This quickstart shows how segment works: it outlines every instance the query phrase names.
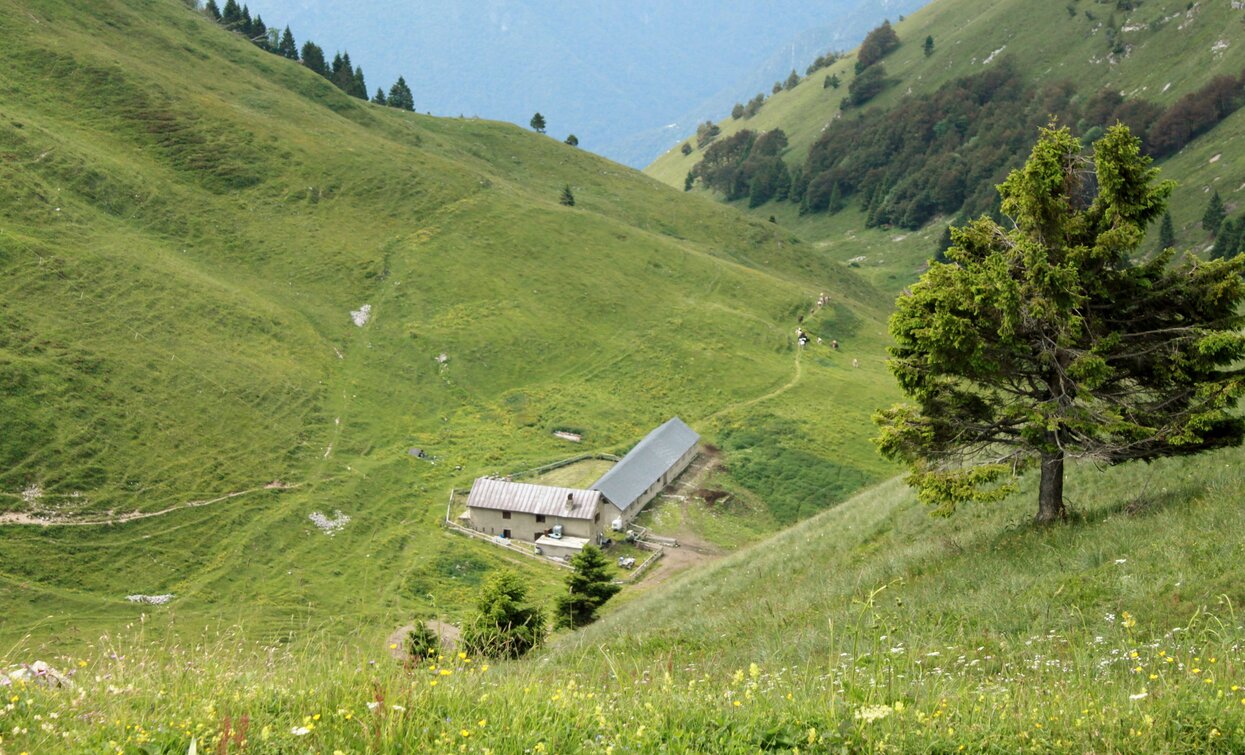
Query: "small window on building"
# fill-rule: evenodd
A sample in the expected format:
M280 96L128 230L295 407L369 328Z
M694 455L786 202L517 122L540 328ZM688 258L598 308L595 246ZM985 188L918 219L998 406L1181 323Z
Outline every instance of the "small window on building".
M535 517L535 521L538 523L543 523L547 520L546 519L545 515L539 514L538 513Z
M509 511L503 511L502 514L502 518L507 520L511 519L511 512Z
M596 512L593 519L594 523L598 523L600 519L600 511Z

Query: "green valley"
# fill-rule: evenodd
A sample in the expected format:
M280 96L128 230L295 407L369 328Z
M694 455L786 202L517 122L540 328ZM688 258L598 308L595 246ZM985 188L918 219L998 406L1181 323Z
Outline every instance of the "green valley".
M143 612L126 595L174 594L178 619L237 621L264 638L320 627L385 634L415 609L457 614L482 572L504 561L494 550L439 531L446 493L481 473L517 471L583 451L550 434L568 426L583 434L586 450L623 450L668 415L681 414L710 438L735 427L775 428L738 451L755 454L745 482L759 491L794 471L782 458L788 449L820 472L817 485L786 484L777 522L805 516L892 472L868 446L868 417L883 378L885 299L851 272L812 253L793 235L698 197L686 197L634 172L559 142L498 123L408 115L351 98L296 63L267 54L175 2L10 4L0 19L5 48L0 256L5 270L0 365L5 432L0 440L0 515L12 522L112 522L164 511L117 526L5 526L0 548L0 580L5 585L0 635L15 638L36 625L82 639ZM845 345L841 354L814 348L797 360L794 329L823 291L834 300L818 326ZM314 512L351 521L342 533L327 538L308 518ZM558 204L563 185L574 187L575 207ZM429 461L407 456L412 445L428 449ZM554 575L521 563L547 585Z
M719 126L720 133L637 172L543 134L484 119L431 117L355 99L296 61L268 53L185 1L0 0L0 603L0 753L577 752L1245 752L1245 598L1241 448L1116 464L1108 453L1059 454L1061 517L1037 524L1038 474L1018 474L1015 490L939 517L876 450L878 411L903 399L887 358L908 348L907 390L917 383L916 335L943 334L1008 380L1006 365L1049 366L1027 353L998 291L1039 289L1073 312L1087 252L1033 284L1057 244L981 224L975 246L936 271L971 270L994 237L1023 250L978 278L951 278L964 302L958 321L936 323L912 289L957 211L883 213L911 168L960 161L981 169L962 194L993 214L995 185L1028 157L1049 102L1078 115L1062 166L1076 166L1097 125L1087 114L1146 99L1154 116L1224 76L1223 117L1154 163L1178 183L1169 206L1180 253L1211 257L1215 236L1200 223L1215 191L1229 220L1243 216L1245 113L1245 11L1230 2L937 0L893 25L901 44L880 57L887 82L863 107L839 105L867 68L845 53ZM524 658L475 655L517 623L577 594L570 571L444 526L481 475L560 487L555 503L595 523L574 500L656 426L677 415L694 430L673 455L689 466L634 522L682 541L638 579L617 558L648 559L643 541L607 548L592 587L608 593L595 624L550 630ZM1203 328L1165 358L1090 339L1056 345L1102 361L1054 362L1093 391L1109 357L1163 387L1220 368L1216 412L1193 410L1170 452L1199 443L1198 430L1237 430L1241 338ZM1137 274L1118 290L1102 282L1157 249L1158 222L1144 236L1114 209L1093 216L1099 293L1171 285L1236 329L1239 267L1199 261L1185 281ZM819 205L753 196L751 184L705 181L720 144L769 169L839 171ZM1076 195L1056 208L1080 223L1108 192L1087 167L1074 181L1031 181ZM1035 404L1004 419L1046 438L1069 425L1034 388ZM900 132L900 112L956 149L881 148L878 142ZM1142 447L1168 395L1104 429ZM1008 361L987 352L967 326L1008 332ZM1014 474L995 443L962 454ZM987 416L980 395L961 391L962 417ZM930 380L922 410L946 398ZM888 331L896 295L906 322ZM842 148L857 125L860 150Z

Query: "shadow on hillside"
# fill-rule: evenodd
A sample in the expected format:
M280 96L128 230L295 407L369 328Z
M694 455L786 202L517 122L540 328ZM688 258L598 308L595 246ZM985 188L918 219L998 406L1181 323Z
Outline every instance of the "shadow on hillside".
M1206 486L1192 481L1157 490L1143 490L1137 494L1126 499L1116 501L1110 504L1087 511L1073 511L1071 518L1075 524L1096 525L1113 516L1122 515L1130 517L1148 517L1162 513L1171 508L1188 502L1206 491Z

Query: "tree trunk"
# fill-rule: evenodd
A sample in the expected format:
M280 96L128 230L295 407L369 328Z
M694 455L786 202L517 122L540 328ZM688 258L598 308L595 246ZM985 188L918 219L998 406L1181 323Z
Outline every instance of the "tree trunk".
M1039 494L1039 509L1035 520L1037 524L1048 524L1063 520L1067 517L1063 499L1064 456L1062 449L1042 454Z

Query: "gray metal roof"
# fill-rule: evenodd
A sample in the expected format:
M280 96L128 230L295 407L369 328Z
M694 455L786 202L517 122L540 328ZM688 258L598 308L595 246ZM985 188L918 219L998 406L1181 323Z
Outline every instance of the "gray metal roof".
M482 477L475 480L468 499L468 507L545 515L569 519L593 519L599 510L602 494L595 490L583 490L513 482L495 478ZM574 505L568 507L568 496Z
M680 419L674 417L648 434L628 454L597 481L592 488L601 492L611 503L625 511L655 482L671 469L678 460L698 443L700 436Z

